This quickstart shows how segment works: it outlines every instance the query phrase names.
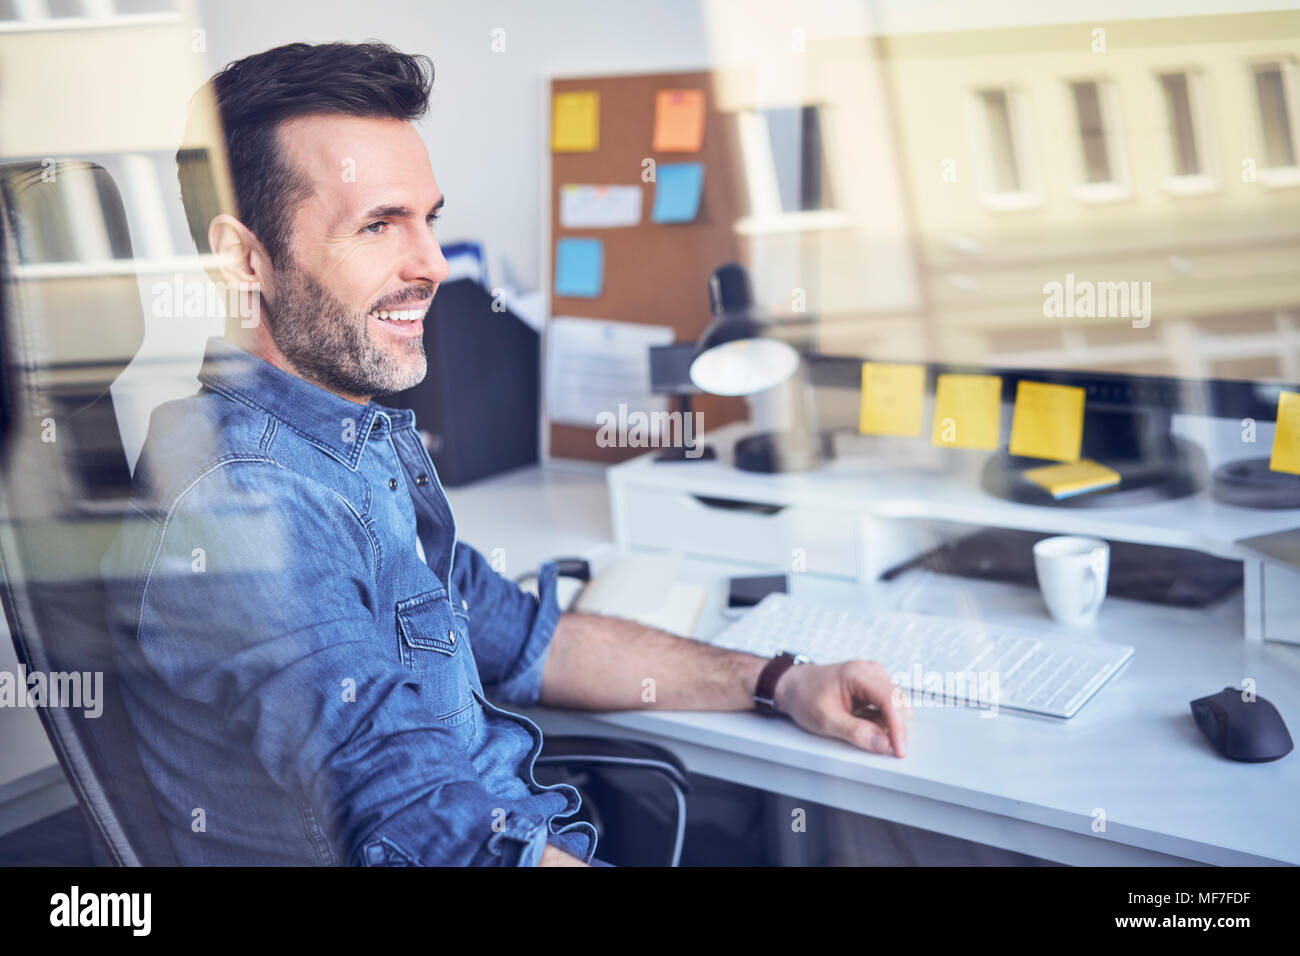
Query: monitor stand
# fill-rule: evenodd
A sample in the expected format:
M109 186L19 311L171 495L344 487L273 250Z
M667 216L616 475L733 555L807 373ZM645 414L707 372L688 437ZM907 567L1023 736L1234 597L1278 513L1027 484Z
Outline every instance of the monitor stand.
M996 496L1020 503L1069 508L1118 507L1156 503L1192 495L1209 484L1209 471L1205 456L1197 445L1171 433L1172 412L1162 409L1125 409L1086 412L1081 456L1116 470L1122 477L1119 485L1058 500L1040 486L1023 479L1022 474L1028 469L1052 463L1040 459L1015 456L1004 450L993 455L983 468L982 483L985 490Z
M1215 499L1228 504L1259 509L1289 509L1300 508L1300 476L1274 471L1269 468L1270 458L1257 458L1228 462L1215 469L1213 491Z

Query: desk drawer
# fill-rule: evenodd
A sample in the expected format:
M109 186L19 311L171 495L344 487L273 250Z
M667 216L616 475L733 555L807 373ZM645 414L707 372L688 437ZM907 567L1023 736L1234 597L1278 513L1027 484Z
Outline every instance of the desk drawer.
M631 488L624 493L625 522L629 545L670 550L787 570L795 570L795 562L802 556L805 571L857 579L861 538L860 515L797 505L770 504L672 491Z

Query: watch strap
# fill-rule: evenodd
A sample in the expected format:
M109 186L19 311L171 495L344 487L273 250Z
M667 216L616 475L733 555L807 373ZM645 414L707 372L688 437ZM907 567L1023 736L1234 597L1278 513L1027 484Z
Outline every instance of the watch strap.
M809 662L807 657L783 651L770 659L759 674L753 698L756 709L766 716L780 716L781 712L775 705L774 695L778 681L790 667Z

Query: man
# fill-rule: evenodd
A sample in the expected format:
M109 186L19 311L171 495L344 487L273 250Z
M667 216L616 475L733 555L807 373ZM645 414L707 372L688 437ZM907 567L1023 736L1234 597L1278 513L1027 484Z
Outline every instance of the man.
M283 46L233 63L211 80L226 139L236 209L209 217L182 183L186 207L231 287L260 289L260 314L249 330L233 317L226 340L210 340L196 395L156 410L134 479L140 520L127 523L105 562L126 678L124 697L173 847L183 863L573 865L592 861L596 834L587 823L561 824L580 804L573 787L540 787L531 773L542 738L535 724L498 706L748 710L765 666L777 708L811 731L902 758L906 717L881 666L867 663L794 667L719 649L622 621L559 612L553 564L542 567L536 599L496 574L476 550L457 541L454 520L410 414L372 402L372 396L412 387L426 376L421 320L448 269L432 227L444 200L413 122L426 112L433 65L378 43ZM655 675L659 699L648 706L640 697L643 677ZM853 716L866 705L875 721Z

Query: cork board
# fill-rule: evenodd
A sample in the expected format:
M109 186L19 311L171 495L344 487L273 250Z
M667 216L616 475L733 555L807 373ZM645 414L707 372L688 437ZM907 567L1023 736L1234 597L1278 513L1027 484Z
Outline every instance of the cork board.
M545 122L546 149L550 149L550 105L556 93L595 91L600 96L599 147L592 152L551 152L549 233L549 314L672 326L678 342L696 340L709 322L708 277L719 264L741 260L740 244L732 226L744 214L740 156L735 117L717 111L709 72L682 72L618 77L555 78L550 83ZM638 226L564 230L560 224L560 190L565 184L636 185L642 189L642 215ZM697 219L687 224L658 224L651 221L656 183L642 181L643 160L651 158L658 164L700 161L704 168L702 194ZM655 94L664 89L697 89L706 92L705 128L700 152L654 152ZM594 298L558 296L553 292L556 249L559 238L598 238L604 242L604 279L601 294ZM644 448L599 447L595 427L548 423L550 456L612 462L646 453ZM702 412L706 432L746 416L743 399L701 395L693 397L695 411Z

